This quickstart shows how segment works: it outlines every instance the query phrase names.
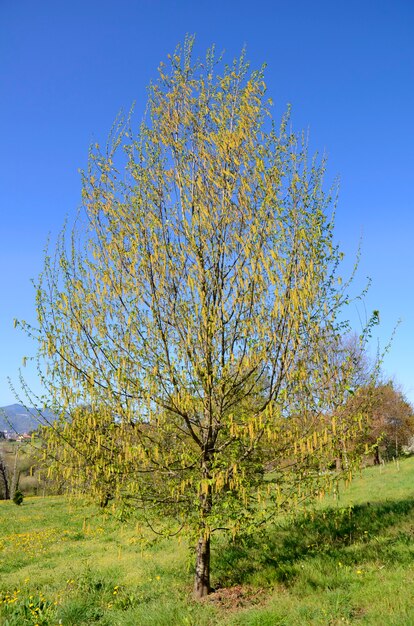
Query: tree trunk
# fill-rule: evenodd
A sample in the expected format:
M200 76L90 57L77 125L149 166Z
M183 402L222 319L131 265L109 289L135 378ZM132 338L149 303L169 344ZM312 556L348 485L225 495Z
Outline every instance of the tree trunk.
M210 585L210 537L205 537L200 537L197 545L195 573L194 590L194 596L197 600L209 594L211 590Z
M374 465L379 465L381 464L381 460L379 447L378 444L375 448L374 455Z
M18 463L19 447L16 443L16 448L13 473L11 480L10 493L10 498L13 499L14 495L18 488L19 484L20 475L20 471L18 471Z
M347 470L349 468L348 457L345 440L342 441L343 453L343 461L344 469L346 469Z
M10 493L8 475L7 469L5 464L1 458L0 461L0 474L3 480L4 488L4 499L9 501L10 497Z
M209 594L211 590L210 585L210 542L211 542L209 529L206 521L212 509L212 493L211 484L208 484L206 492L201 493L199 497L200 505L200 533L196 553L195 577L194 582L194 598L200 599ZM202 466L202 473L203 479L210 479L211 456L207 448Z

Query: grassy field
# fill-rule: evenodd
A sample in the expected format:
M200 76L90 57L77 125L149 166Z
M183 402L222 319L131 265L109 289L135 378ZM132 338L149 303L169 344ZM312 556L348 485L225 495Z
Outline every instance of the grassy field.
M200 604L191 600L192 573L186 544L176 539L156 540L136 522L123 525L111 517L105 518L93 508L68 502L59 497L27 498L19 508L10 502L0 502L0 622L1 626L46 625L169 626L182 625L285 626L362 624L413 626L414 620L414 458L399 463L365 470L341 496L339 500L327 499L317 510L290 521L285 520L264 534L237 544L216 542L212 558L214 593Z

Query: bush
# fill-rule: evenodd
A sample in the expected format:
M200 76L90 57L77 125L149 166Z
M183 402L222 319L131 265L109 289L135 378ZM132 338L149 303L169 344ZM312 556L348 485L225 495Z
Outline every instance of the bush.
M24 498L23 494L20 490L16 490L13 497L13 502L17 505L21 505L21 502L22 504Z

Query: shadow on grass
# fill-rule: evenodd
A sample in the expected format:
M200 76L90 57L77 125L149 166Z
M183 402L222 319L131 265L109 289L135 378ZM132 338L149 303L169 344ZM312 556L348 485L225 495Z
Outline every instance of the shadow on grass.
M280 582L288 584L296 577L299 565L310 562L317 557L330 561L335 560L345 565L352 565L372 562L384 564L414 559L414 548L409 547L414 543L414 520L412 516L414 508L414 499L360 504L352 507L323 509L302 515L294 521L255 535L241 538L234 543L227 543L220 550L215 559L214 568L217 573L217 586L224 586L254 582L260 580L264 583L273 583Z

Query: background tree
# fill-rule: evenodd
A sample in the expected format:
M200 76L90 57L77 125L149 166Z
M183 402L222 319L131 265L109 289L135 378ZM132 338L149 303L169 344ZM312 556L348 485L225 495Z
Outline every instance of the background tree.
M38 479L33 476L36 466L36 452L30 442L26 442L3 440L0 443L0 497L7 499L12 499L16 490L20 488L26 493L35 492L38 485Z
M356 367L341 339L348 330L342 310L348 301L348 284L341 285L337 273L342 255L334 243L331 196L323 191L324 162L308 159L306 140L291 133L286 116L278 128L272 120L262 70L250 73L244 56L220 71L212 49L202 63L192 60L192 38L170 58L149 90L148 115L135 133L128 122L116 124L105 151L96 146L91 150L89 167L83 178L83 208L70 238L63 231L53 256L47 256L37 287L38 330L22 325L37 338L39 363L47 391L41 402L62 417L49 432L49 453L61 446L61 463L78 454L91 486L100 491L103 479L113 486L113 497L140 506L150 525L161 512L192 536L196 545L195 594L199 598L210 591L210 542L213 531L224 529L234 534L269 521L282 506L292 507L320 492L334 477L323 471L334 458L343 436L351 437L359 426L334 411L345 402ZM75 427L80 405L89 407L80 430ZM67 480L79 480L65 463Z
M1 487L0 492L1 496L6 500L10 499L10 486L9 471L6 463L2 453L0 451L0 477L1 481L0 483Z
M349 380L345 402L337 407L335 414L344 424L349 423L350 427L349 433L344 427L339 444L338 453L335 463L337 471L346 470L349 466L349 456L361 456L367 447L366 435L369 429L367 416L374 402L375 391L380 372L382 359L380 354L374 360L368 355L365 344L357 334L352 333L344 336L342 340L344 354L352 363L352 376ZM367 337L371 333L372 325L378 323L378 311L374 311L371 320L367 325L364 331ZM359 434L355 437L352 425L357 420L359 424Z
M360 443L364 443L373 452L374 464L380 464L382 459L390 460L399 456L404 446L408 444L414 433L414 410L401 391L391 381L371 386L363 386L348 404L348 409L363 416L364 428L360 438Z

